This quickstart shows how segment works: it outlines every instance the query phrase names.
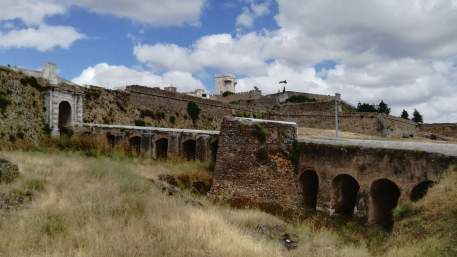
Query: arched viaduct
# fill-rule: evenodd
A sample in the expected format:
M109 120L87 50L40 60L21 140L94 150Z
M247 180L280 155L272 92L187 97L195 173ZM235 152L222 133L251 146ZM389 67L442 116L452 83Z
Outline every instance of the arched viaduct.
M238 206L252 206L275 212L293 212L307 210L319 210L339 215L364 217L371 223L378 224L388 229L393 225L392 212L399 202L416 201L423 197L430 186L439 181L452 164L457 164L457 147L453 145L438 145L393 143L383 141L367 143L363 141L351 142L328 140L312 140L296 141L296 123L234 118L224 118L219 140L219 150L214 175L214 182L211 192L212 196Z
M114 125L96 124L74 123L73 130L78 134L88 136L97 137L107 142L110 146L114 148L118 146L128 149L134 155L156 159L164 159L177 157L181 157L190 160L194 160L205 161L214 159L216 155L219 131L181 129L146 127Z

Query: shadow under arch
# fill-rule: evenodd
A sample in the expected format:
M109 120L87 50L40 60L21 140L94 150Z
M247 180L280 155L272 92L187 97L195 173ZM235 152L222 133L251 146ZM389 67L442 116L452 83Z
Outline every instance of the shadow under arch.
M358 193L360 186L356 179L350 175L346 174L340 174L333 179L332 184L332 208L335 209L335 213L341 215L350 217L353 216L355 205L356 207Z
M390 180L386 179L380 179L373 182L370 189L371 203L372 201L371 207L373 208L371 212L372 216L371 220L375 223L382 226L385 230L389 231L392 229L394 222L392 213L393 209L397 206L399 197L401 192L399 187L395 183Z
M306 209L315 210L316 210L317 204L317 199L319 187L319 178L317 174L314 170L310 169L306 169L300 174L299 179L299 184L302 190L303 204L303 205Z

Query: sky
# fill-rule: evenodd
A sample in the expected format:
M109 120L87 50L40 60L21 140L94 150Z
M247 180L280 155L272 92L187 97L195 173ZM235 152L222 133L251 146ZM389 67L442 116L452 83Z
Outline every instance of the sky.
M391 106L393 115L399 115L404 108L411 113L417 108L424 116L425 122L457 122L457 0L230 0L129 0L0 0L0 63L39 70L44 62L56 62L60 76L82 85L91 84L115 89L130 84L157 86L175 85L181 93L200 88L214 91L214 76L221 73L235 74L239 80L237 91L246 91L258 86L265 94L274 93L283 88L279 81L288 80L287 90L333 95L338 91L346 101L355 105L359 102L378 103L383 100Z

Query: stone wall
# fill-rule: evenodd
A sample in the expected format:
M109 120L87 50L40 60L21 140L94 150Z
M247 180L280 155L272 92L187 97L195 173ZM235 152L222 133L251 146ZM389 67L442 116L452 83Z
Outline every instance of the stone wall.
M223 119L222 128L219 138L219 145L214 175L214 183L210 194L220 200L229 202L231 205L239 207L246 206L258 207L271 212L282 213L296 208L299 201L293 166L289 158L289 152L296 137L297 130L296 124L290 123L260 120L227 117Z
M430 133L441 135L448 137L457 138L457 124L455 123L437 123L433 124L421 124L419 125L419 129L421 132L425 132Z
M416 134L416 123L398 118L376 113L339 113L339 130L369 135L389 137L409 137ZM284 120L296 122L301 127L324 129L335 129L335 113L315 112L294 115L288 114L273 114L270 118L277 120Z
M24 74L4 68L0 68L0 145L7 143L14 143L18 141L22 141L35 144L39 142L42 137L47 134L46 115L46 111L44 97L44 93L47 88L47 84L45 80L32 78Z
M211 96L211 99L221 102L226 103L237 103L241 101L251 101L256 100L262 98L262 94L261 91L250 90L252 91L238 93L230 94L226 96L218 95Z

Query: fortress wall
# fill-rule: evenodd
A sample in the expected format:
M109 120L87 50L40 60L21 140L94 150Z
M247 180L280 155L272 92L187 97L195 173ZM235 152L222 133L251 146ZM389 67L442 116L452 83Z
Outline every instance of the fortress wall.
M398 137L414 135L416 131L416 124L409 121L405 121L401 119L376 113L341 113L339 116L339 130L344 131L370 135L377 136L394 137ZM297 123L299 127L304 127L322 129L335 129L335 113L314 112L310 113L295 115L291 115L273 114L270 118L277 120L282 120L293 121Z
M418 129L422 132L427 132L442 135L448 137L450 137L457 138L457 123L437 123L433 124L420 124Z
M244 101L255 100L262 98L261 91L257 91L253 90L252 91L246 92L237 93L228 95L224 97L225 96L217 95L211 96L210 100L211 99L213 99L221 102L228 103L240 101Z

